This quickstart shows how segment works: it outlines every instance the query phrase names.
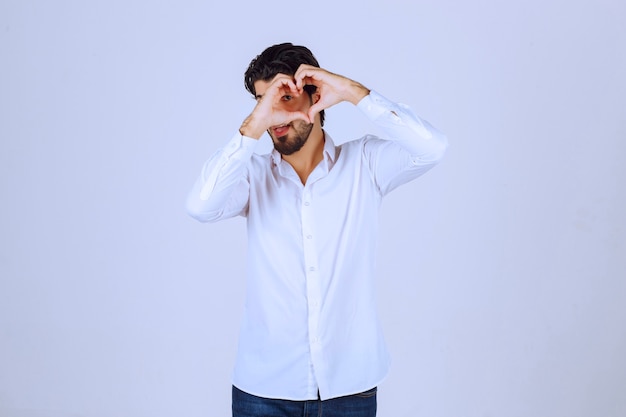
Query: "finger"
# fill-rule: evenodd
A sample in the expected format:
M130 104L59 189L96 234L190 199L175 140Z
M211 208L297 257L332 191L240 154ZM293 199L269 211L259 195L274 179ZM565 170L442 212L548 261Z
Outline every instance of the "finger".
M293 79L293 78L285 76L277 80L280 86L288 91L293 92L298 91L297 87Z
M297 88L300 90L304 89L303 88L303 84L302 80L297 72L294 76L294 79L296 83Z
M294 97L301 95L301 91L298 90L295 85L288 85L286 84L282 86L280 90L281 94L278 95L290 95Z
M312 67L306 64L301 64L298 68L294 74L294 78L296 81L296 82L301 78L301 74L311 68Z
M295 81L293 77L285 74L279 73L272 80L268 89L274 87L279 87L283 86L287 87L291 90L295 90L296 88Z
M301 93L297 88L293 80L293 79L283 75L279 78L275 78L271 84L266 91L264 95L269 97L271 102L277 97L279 97L284 94L288 94L296 96L300 95Z
M316 103L309 108L308 113L308 117L311 122L312 124L315 119L315 116L320 112L325 109L323 105L318 101L318 103Z
M304 85L309 84L317 85L316 81L321 79L319 76L321 71L319 68L306 65L301 65L294 76L295 81L297 86L301 89Z
M297 87L302 90L305 85L314 85L318 86L319 82L314 76L314 74L306 72L302 72L296 79L295 77Z
M301 95L304 91L303 88L300 88L296 85L295 80L291 79L290 78L289 85L289 91L293 96L297 96Z
M313 123L311 120L310 115L303 112L289 112L288 117L290 122L296 120L303 120L308 123Z
M291 78L289 78L286 82L286 84L285 84L289 89L290 92L297 92L298 90L298 89L293 79Z

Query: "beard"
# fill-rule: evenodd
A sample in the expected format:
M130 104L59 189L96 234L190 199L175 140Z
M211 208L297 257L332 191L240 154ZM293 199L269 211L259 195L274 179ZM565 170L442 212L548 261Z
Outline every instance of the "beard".
M290 155L300 150L306 142L313 128L314 124L309 124L301 120L297 120L291 123L291 126L295 131L292 137L286 135L278 137L275 137L270 133L275 149L282 155Z

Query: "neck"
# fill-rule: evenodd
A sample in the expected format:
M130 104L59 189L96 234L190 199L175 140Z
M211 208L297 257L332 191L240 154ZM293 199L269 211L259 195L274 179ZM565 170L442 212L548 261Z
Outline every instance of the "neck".
M324 133L319 123L316 122L304 146L298 151L290 155L283 155L282 158L292 166L298 175L304 185L309 175L323 158L324 140Z

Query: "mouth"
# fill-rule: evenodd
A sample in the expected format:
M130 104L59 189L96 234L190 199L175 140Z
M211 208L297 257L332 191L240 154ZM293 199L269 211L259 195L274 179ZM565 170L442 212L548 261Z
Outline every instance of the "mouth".
M275 137L280 137L286 135L291 126L291 123L287 123L289 124L284 124L277 126L272 127L272 132L274 133Z

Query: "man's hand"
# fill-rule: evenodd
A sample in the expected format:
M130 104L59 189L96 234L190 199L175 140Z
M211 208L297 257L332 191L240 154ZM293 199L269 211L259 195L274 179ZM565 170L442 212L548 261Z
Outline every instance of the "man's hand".
M280 105L282 100L288 97L297 97L302 94L306 94L302 89L298 89L292 77L284 74L278 74L272 80L265 91L257 91L257 103L251 114L245 119L240 128L240 133L245 136L257 139L261 137L263 133L271 127L292 122L297 119L305 120L308 123L313 123L307 114L301 111L292 111L286 110L285 106Z
M348 101L356 105L361 99L369 94L370 90L365 87L361 84L350 79L337 74L332 73L324 69L309 65L301 64L294 76L295 85L298 91L302 91L305 85L313 85L317 87L316 93L319 94L319 100L312 105L308 112L308 119L313 120L316 114L323 110L343 101Z

